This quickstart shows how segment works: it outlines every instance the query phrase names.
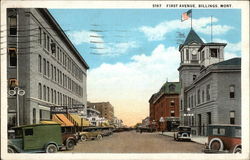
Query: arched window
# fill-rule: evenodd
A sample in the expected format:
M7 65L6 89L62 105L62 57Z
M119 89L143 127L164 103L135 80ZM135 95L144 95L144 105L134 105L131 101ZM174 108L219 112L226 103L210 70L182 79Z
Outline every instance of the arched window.
M169 86L169 90L170 92L174 92L175 91L175 87L177 87L173 84L172 84L170 85Z
M230 90L229 93L230 98L235 98L235 86L234 85L230 85L229 90Z

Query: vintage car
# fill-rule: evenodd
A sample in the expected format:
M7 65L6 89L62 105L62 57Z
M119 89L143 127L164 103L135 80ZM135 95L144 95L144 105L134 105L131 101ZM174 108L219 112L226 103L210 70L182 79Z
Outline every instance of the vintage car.
M113 128L111 127L100 127L99 129L101 132L102 136L109 136L113 134Z
M187 126L179 126L177 130L178 131L174 133L174 140L178 141L181 140L186 140L191 141L191 127Z
M90 127L86 128L83 128L79 133L79 137L80 141L92 140L93 139L101 140L103 136L102 137L102 132L95 127Z
M31 125L27 125L18 127L14 127L13 130L15 131L15 135L12 139L8 139L8 153L21 152L39 152L54 153L58 151L63 145L62 142L61 129L60 125L56 124L35 124Z
M241 143L241 126L237 125L232 125L224 124L226 125L220 124L214 124L208 126L208 144L205 144L205 149L203 149L203 152L208 153L241 153L241 148L242 150Z
M78 140L78 134L76 130L76 127L68 126L62 126L61 129L63 143L66 148L66 150L73 150L75 145L77 144Z

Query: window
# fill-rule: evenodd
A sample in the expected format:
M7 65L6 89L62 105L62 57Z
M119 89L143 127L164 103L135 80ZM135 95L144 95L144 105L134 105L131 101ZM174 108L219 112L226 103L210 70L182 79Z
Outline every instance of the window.
M173 84L172 84L170 85L169 86L169 90L170 92L174 92L175 91L175 87L177 87Z
M9 58L10 62L9 60L9 66L10 66L14 67L17 66L17 59L16 48L9 48L8 51L9 51L9 55L10 59Z
M38 60L38 69L41 74L42 70L42 60L41 55L37 56L39 57Z
M47 46L46 48L49 52L50 50L50 45L49 36L47 36Z
M10 25L9 32L10 35L17 35L17 17L15 16L11 16L10 18L9 16L9 21Z
M203 104L204 100L205 95L204 90L202 90L202 102Z
M33 136L33 129L25 129L25 136Z
M230 98L235 98L235 87L236 86L232 85L230 87Z
M53 56L56 52L56 45L53 41L52 39L51 42L51 52Z
M43 47L46 48L46 33L44 31L43 35L43 39L44 43L43 41Z
M37 123L36 122L36 110L37 109L33 108L33 124Z
M56 90L54 90L54 104L58 103L57 102L56 95Z
M198 90L197 95L198 100L198 104L200 104L200 90Z
M51 77L52 81L54 78L53 65L52 63L51 65Z
M191 97L191 108L193 108L193 94Z
M211 124L211 112L207 112L207 123L210 124Z
M209 101L210 101L210 87L209 83L206 87L206 100Z
M57 80L56 75L56 67L54 65L54 81L56 81Z
M203 50L201 53L201 61L204 61L205 59L205 52Z
M58 100L57 104L59 105L60 101L60 95L58 91L57 93L57 98L58 96L57 100Z
M225 135L225 129L223 128L214 128L213 131L213 135Z
M47 61L47 76L50 77L50 71L49 67L50 67L49 61Z
M44 84L43 89L43 100L47 101L46 100L46 86Z
M230 111L230 124L235 124L235 111Z
M171 117L174 117L175 115L175 111L171 111Z
M189 61L189 51L190 50L186 49L186 60Z
M50 102L50 90L48 86L47 89L47 101Z
M57 81L59 84L60 77L60 73L58 68L57 70Z
M181 111L183 108L182 102L183 103L181 99Z
M39 44L42 44L42 31L40 26L39 29L39 39L38 37Z
M51 89L51 102L54 103L54 98L53 95L54 97L53 90L54 89Z
M211 57L217 58L218 57L218 53L219 53L217 48L211 48L210 51Z
M195 75L193 75L193 82L195 80L197 76Z
M38 88L38 98L41 99L42 99L42 87L41 83L39 83Z
M44 57L43 62L43 74L46 75L46 59Z

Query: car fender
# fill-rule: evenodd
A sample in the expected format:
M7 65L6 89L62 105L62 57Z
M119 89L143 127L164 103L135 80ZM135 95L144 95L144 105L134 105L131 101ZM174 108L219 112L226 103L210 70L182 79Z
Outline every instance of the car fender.
M235 153L238 148L242 148L241 144L236 144L238 145L235 145L232 153Z
M24 151L15 145L11 144L10 144L7 146L13 149L18 153L20 153L24 152Z
M75 146L77 142L75 138L73 137L68 137L65 142L66 142L65 145L69 140L73 140L75 144Z
M208 146L209 146L209 149L211 149L211 145L214 141L218 141L220 143L220 147L219 151L223 151L224 147L222 140L219 138L215 138L211 139Z

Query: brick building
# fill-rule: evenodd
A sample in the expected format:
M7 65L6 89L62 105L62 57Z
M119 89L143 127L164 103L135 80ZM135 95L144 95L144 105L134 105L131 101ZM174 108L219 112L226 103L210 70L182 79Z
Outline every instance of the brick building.
M106 118L108 121L109 119L109 122L113 123L114 119L114 107L109 103L111 102L99 102L91 103L93 102L89 102L87 103L88 107L93 108L94 108L100 112L100 116Z
M179 103L180 83L178 82L166 82L161 88L158 92L152 95L149 101L150 105L150 126L157 129L158 130L173 130L179 123Z

